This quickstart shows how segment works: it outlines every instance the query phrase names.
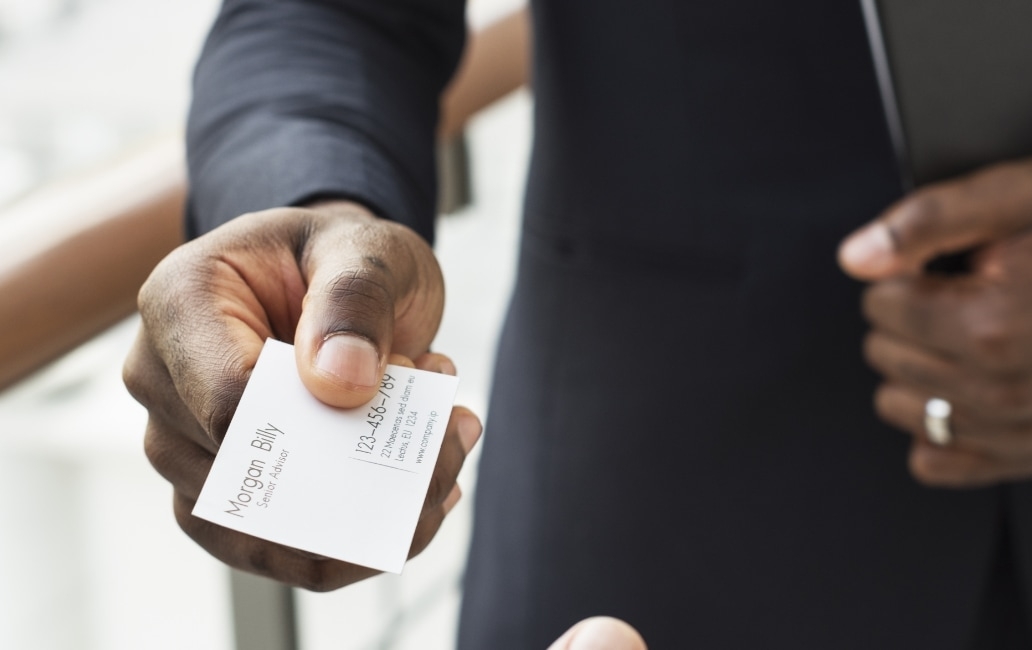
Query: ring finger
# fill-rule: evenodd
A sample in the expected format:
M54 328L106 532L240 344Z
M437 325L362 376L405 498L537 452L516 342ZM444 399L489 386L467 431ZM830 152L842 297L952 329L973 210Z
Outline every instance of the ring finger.
M974 452L1001 459L1013 459L1027 462L1032 461L1032 426L1024 425L1001 424L997 422L990 422L974 416L969 409L954 404L949 419L949 428L952 435L951 447ZM925 406L934 395L901 384L889 382L881 385L876 392L875 407L879 416L887 422L911 434L920 440L932 444L925 427Z
M990 376L970 370L953 360L928 351L879 331L870 333L865 342L865 355L870 365L881 373L892 383L902 384L924 393L948 400L956 407L961 406L975 418L1005 424L1019 424L1032 420L1032 386L1023 378Z

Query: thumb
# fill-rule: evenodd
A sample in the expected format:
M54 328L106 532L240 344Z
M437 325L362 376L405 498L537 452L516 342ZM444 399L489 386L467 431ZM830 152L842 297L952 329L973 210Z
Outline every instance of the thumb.
M646 650L646 645L644 641L635 629L623 621L609 617L594 617L582 621L575 625L551 646L548 650Z
M879 280L905 273L918 273L930 260L945 254L961 252L1009 236L1032 226L1032 162L1002 164L957 180L934 184L913 193L893 206L877 219L846 238L839 249L839 264L847 274L862 280Z
M315 219L302 256L302 270L307 286L294 338L297 367L303 383L314 396L332 406L348 408L365 404L376 394L391 352L398 352L412 358L426 352L439 324L443 300L443 286L430 247L415 233L399 225L365 215L353 216L351 212L341 212L331 205L318 215L329 215L328 219ZM402 316L395 322L399 304Z
M350 408L368 402L376 392L383 374L392 344L394 312L394 296L375 270L354 267L340 270L328 278L316 278L306 295L295 338L295 352L299 373L303 383L314 396L332 406Z

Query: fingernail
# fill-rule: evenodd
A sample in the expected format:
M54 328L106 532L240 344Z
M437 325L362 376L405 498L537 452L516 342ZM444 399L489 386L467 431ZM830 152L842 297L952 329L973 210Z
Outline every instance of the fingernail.
M840 253L840 258L843 266L849 270L859 272L865 275L876 274L887 270L892 266L894 258L894 245L887 227L881 223L875 223L854 234L844 243Z
M335 334L324 340L317 354L315 362L317 371L335 378L339 381L359 387L368 387L377 385L380 379L379 354L371 342L363 338L348 334Z
M482 434L482 426L476 417L468 416L460 419L458 425L458 435L464 451L468 454Z

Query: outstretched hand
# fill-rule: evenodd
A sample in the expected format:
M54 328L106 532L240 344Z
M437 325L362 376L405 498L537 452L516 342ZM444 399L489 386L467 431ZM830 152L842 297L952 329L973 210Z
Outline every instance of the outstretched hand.
M873 328L864 344L868 362L886 378L874 398L880 417L914 436L909 459L912 474L927 485L965 487L1032 478L1032 160L999 165L962 179L930 186L903 199L872 223L850 236L839 249L840 266L855 278L873 282L864 295L863 310ZM938 447L928 439L924 426L924 405L933 396L952 403L952 443ZM938 256L972 250L969 273L946 275L925 271L926 264Z
M124 369L125 384L149 412L144 448L152 464L174 487L174 511L180 527L201 546L228 565L318 592L337 588L374 574L374 570L320 557L219 527L190 514L266 338L294 343L299 374L306 387L323 402L338 407L357 407L372 398L388 361L454 375L454 366L445 356L427 352L443 314L443 279L431 249L418 235L402 225L379 219L357 204L336 201L308 209L284 208L245 215L176 250L157 267L139 294L142 327ZM455 480L464 460L481 433L480 421L468 409L454 408L410 552L415 555L427 545L460 495Z

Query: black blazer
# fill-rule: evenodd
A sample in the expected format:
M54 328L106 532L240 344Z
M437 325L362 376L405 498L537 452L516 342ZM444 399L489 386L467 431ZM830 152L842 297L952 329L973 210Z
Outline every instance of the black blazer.
M639 627L653 648L991 648L976 636L989 590L1014 604L1014 588L992 582L994 571L1013 583L1018 570L1007 568L1003 535L1019 551L1020 581L1032 579L1032 511L1026 484L962 492L919 487L905 470L907 438L876 421L870 402L877 377L861 361L860 286L837 271L834 252L841 237L876 215L900 193L856 0L731 1L663 0L539 0L535 5L535 139L517 284L501 341L479 480L473 543L466 580L460 646L469 649L543 648L578 618L596 614L619 615ZM434 176L431 156L437 95L456 63L463 35L462 3L442 0L227 0L198 65L189 130L189 232L197 235L243 212L328 196L351 197L432 237Z

